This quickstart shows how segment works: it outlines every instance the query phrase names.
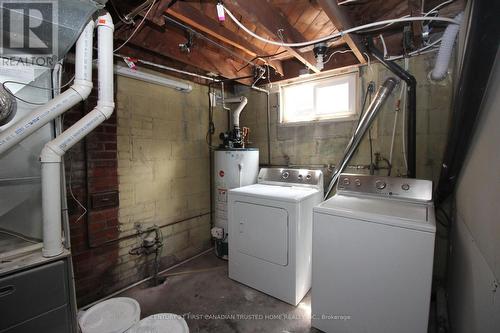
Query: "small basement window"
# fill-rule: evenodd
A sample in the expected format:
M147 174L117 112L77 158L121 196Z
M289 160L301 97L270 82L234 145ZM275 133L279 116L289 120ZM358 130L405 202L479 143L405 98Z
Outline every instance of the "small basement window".
M349 120L355 118L357 111L356 105L357 95L357 72L349 74L309 81L280 86L281 106L280 122L284 124L291 123L332 120Z

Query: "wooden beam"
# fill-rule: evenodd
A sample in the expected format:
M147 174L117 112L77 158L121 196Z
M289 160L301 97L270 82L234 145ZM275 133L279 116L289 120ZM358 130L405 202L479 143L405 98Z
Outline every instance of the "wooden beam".
M351 53L345 53L341 54L335 55L333 59L328 63L326 65L323 72L334 69L351 66L359 65L357 58ZM293 58L292 59L283 60L283 64L285 72L285 76L281 77L271 76L271 81L273 82L297 78L300 74L300 70L302 70L303 66L300 62Z
M168 14L188 25L227 44L228 44L241 50L252 57L259 55L267 55L266 52L258 48L254 45L234 32L228 29L216 21L207 16L203 13L187 3L182 2L178 2L166 11ZM278 73L283 74L283 69L280 61L279 60L269 61L269 63Z
M213 72L227 78L232 78L253 75L252 69L248 67L241 70L239 69L245 65L221 54L207 45L201 40L197 40L195 47L193 47L190 53L182 53L178 45L185 42L185 36L181 33L173 29L167 31L163 31L154 26L150 26L149 24L145 24L144 26L129 43L137 48L151 51L155 53L195 67L207 72ZM128 35L123 32L114 33L117 39L122 41L127 39ZM249 84L251 80L239 80L240 83ZM136 56L140 58L140 54L125 55L130 56Z
M342 8L338 5L336 0L318 0L318 2L321 6L336 28L340 31L349 28L353 27L351 20L346 11L346 8ZM348 35L344 35L344 39L353 52L360 63L365 63L366 60L363 54L364 50L364 47L359 37L354 35L346 34Z
M234 14L238 13L244 15L246 19L250 20L257 26L262 28L267 33L277 39L277 31L283 29L285 42L304 42L305 40L303 36L292 26L280 11L265 0L230 0L225 2L225 4ZM301 62L315 72L321 72L315 65L315 58L312 52L302 54L294 49L289 47L285 47L286 50Z
M422 26L420 21L414 21L412 24L412 29L414 45L413 45L415 49L417 49L421 47L422 43ZM421 0L408 0L408 14L411 16L420 16L421 14Z

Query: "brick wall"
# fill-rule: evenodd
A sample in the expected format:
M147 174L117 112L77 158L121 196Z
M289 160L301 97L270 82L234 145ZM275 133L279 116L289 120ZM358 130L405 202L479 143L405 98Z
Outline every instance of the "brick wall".
M118 207L109 207L95 208L89 203L92 197L99 194L113 192L118 190L116 137L116 115L114 114L85 138L71 149L65 156L65 166L67 186L67 198L70 222L71 247L73 256L76 290L79 305L85 304L106 294L108 286L115 284L116 280L113 274L113 267L118 260L118 245L112 243L106 246L101 245L107 241L115 239L119 236L118 213ZM67 128L93 109L97 102L97 88L94 88L88 99L67 112L64 116L64 127ZM82 216L84 211L70 193L87 209L87 213ZM95 81L94 87L98 86Z
M85 305L125 286L149 276L152 272L152 261L155 255L143 256L130 255L129 250L139 244L135 233L135 224L147 227L154 224L161 226L165 244L162 253L160 269L165 268L210 247L209 189L209 155L205 137L208 121L208 88L194 83L192 93L181 93L169 88L121 77L115 77L116 110L112 117L101 125L67 153L65 159L72 248L78 305ZM66 113L63 121L66 128L95 107L98 89L94 89L89 99ZM91 203L93 196L101 194L112 194L118 190L120 204L113 207L94 208ZM84 211L72 197L70 190L89 212L81 217ZM225 114L220 114L215 120L225 126Z

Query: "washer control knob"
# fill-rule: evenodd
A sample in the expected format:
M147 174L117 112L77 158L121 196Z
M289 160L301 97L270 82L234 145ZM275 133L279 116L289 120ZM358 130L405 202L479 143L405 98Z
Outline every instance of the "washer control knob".
M350 185L350 181L349 178L344 178L343 180L343 184L346 185Z
M312 177L309 173L306 177L307 180L310 180Z
M375 187L379 190L384 190L382 189L386 188L386 184L387 185L384 181L380 180L377 180L375 183Z
M298 178L300 181L303 180L303 175L299 174L298 177Z
M282 173L282 177L283 179L287 179L289 176L290 175L288 171L286 171Z
M354 182L355 182L355 185L359 187L360 185L361 187L361 182L359 178L356 178Z
M410 189L410 185L406 183L401 186L402 190L407 191Z

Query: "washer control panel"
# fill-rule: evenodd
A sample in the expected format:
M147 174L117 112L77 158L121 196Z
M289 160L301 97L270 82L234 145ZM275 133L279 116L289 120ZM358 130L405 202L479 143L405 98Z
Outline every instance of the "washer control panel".
M432 199L432 181L395 177L348 174L341 174L337 186L337 193L355 193L379 196L390 197L421 202L430 202Z
M288 186L304 186L322 188L323 184L323 176L321 170L294 169L275 168L262 168L259 173L258 179L258 183L265 184Z

